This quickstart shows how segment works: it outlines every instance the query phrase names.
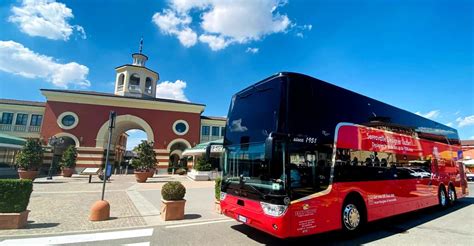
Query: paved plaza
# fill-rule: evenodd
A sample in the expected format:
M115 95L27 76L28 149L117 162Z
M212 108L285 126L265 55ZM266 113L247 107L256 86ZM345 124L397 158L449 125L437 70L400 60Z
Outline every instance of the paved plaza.
M5 237L28 235L40 235L73 232L82 232L141 227L157 225L174 224L225 219L225 217L214 212L214 181L202 181L198 182L190 180L185 176L171 175L156 175L145 183L136 183L134 175L114 175L106 185L105 199L111 204L110 221L92 222L88 220L91 206L101 198L102 181L93 176L92 183L88 183L88 176L75 175L71 178L64 178L60 176L55 176L52 181L41 178L36 179L28 208L31 211L28 218L28 224L25 229L13 230L0 230L0 238ZM164 183L174 180L181 181L187 190L185 199L187 199L185 220L164 222L160 217L161 196L160 190Z

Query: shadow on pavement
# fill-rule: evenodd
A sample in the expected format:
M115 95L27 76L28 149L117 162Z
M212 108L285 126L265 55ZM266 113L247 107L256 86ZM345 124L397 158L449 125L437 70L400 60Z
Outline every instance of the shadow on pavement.
M26 227L28 229L33 229L48 228L55 227L59 225L61 223L34 223L34 221L28 221L28 223Z
M186 220L198 219L202 217L200 214L185 214L184 217L185 221Z
M242 224L231 226L231 228L244 234L248 237L262 244L269 245L301 245L305 244L332 245L360 245L374 241L397 234L404 233L409 233L408 230L432 220L439 218L466 207L474 203L474 198L468 197L457 201L455 205L446 209L441 209L437 206L424 209L372 222L368 224L361 230L359 234L355 235L346 234L341 231L335 231L298 238L292 238L284 240L276 238L249 226Z

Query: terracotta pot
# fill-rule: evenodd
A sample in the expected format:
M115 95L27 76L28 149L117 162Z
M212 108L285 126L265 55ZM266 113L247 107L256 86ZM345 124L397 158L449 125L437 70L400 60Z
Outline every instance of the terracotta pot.
M136 181L139 183L144 183L146 182L148 177L149 177L149 172L139 172L135 171L134 173L136 178Z
M147 177L152 178L154 176L155 170L154 168L151 169L147 172L149 172L149 176Z
M38 171L26 170L20 170L19 168L18 172L18 176L19 174L20 179L29 179L33 181L37 177L38 173Z
M74 172L74 168L63 168L62 171L62 176L65 177L70 177L72 176Z
M215 203L215 211L220 214L222 214L222 210L221 208L220 201L216 200Z
M186 200L182 199L184 200L170 201L166 200L162 200L161 213L161 218L166 221L171 220L180 220L184 219L184 214L185 204Z
M27 223L28 215L30 211L29 210L25 210L25 211L18 213L0 213L0 229L19 229L24 227Z

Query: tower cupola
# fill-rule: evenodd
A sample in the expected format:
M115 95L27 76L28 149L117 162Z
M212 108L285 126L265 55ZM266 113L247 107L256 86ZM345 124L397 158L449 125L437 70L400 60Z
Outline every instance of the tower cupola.
M146 67L145 64L148 59L148 57L142 53L143 49L143 39L140 40L139 52L132 54L133 61L132 64L128 64L120 66L116 68L116 72L115 95L138 97L156 97L156 86L159 79L159 74L156 72Z

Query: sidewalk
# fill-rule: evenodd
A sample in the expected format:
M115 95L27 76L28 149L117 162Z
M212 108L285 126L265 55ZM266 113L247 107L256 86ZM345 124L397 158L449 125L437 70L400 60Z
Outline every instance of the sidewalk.
M171 225L194 222L224 219L224 217L214 212L214 181L191 181L184 176L168 175L156 175L145 183L137 183L133 175L118 175L112 176L112 180L106 184L105 200L109 201L111 206L110 221L92 222L88 220L90 209L93 203L101 198L102 183L97 177L93 177L92 183L88 183L88 177L75 175L71 178L64 178L56 175L52 181L41 178L35 180L31 197L28 207L30 211L27 228L15 230L0 230L0 237L53 234L58 233L92 231L140 227L156 225ZM172 221L166 222L160 219L161 196L160 191L165 182L174 180L181 181L187 190L185 198L186 200L185 219L180 221Z

